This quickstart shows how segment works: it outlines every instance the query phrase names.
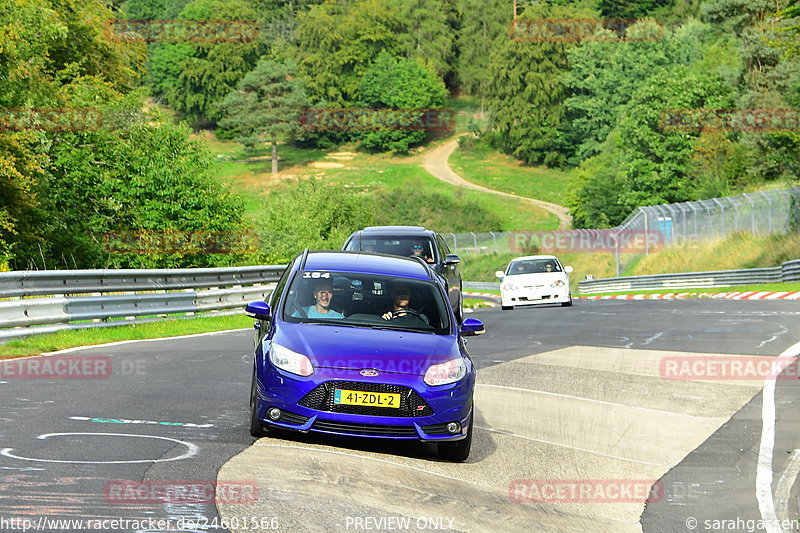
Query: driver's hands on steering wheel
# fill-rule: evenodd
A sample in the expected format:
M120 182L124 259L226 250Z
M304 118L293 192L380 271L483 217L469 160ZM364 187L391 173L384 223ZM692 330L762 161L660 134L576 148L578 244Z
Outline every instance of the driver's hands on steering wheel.
M425 320L421 314L421 313L413 309L407 308L392 311L388 311L382 315L382 318L386 320L391 320L391 319L409 315L413 316L422 320Z

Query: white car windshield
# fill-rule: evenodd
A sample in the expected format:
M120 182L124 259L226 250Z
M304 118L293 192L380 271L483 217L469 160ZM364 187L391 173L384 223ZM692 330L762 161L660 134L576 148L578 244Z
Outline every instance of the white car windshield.
M541 273L562 272L561 266L555 259L532 259L528 260L515 261L509 265L507 276L524 274Z

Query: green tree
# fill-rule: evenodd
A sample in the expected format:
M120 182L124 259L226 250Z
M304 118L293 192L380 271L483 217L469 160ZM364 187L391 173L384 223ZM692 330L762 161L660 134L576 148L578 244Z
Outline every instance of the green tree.
M511 22L511 11L506 0L459 0L457 4L461 22L457 40L459 55L457 61L457 69L459 88L468 94L480 97L482 102L487 93L491 78L489 63L492 50L508 37L509 26Z
M676 61L675 47L670 39L633 39L624 41L614 40L608 34L609 40L600 39L588 42L569 51L570 70L565 79L565 84L571 94L564 102L568 113L568 121L564 127L567 149L575 149L570 162L574 164L599 153L602 144L617 122L620 110L629 102L634 91L642 85L646 79L660 69L667 67ZM642 22L628 29L631 34L657 35L660 30L654 22Z
M236 140L251 148L260 143L270 142L272 147L272 175L278 175L278 140L294 140L303 136L299 121L299 115L307 103L302 81L297 78L294 65L281 63L262 58L253 70L240 81L236 90L228 94L220 105L224 118L218 123L221 127L230 129L236 132Z
M399 53L409 58L419 58L435 72L443 80L449 77L455 57L455 34L453 27L455 15L449 0L390 0L403 23L403 27L397 32L397 38L399 42Z
M499 42L491 57L489 68L489 85L487 91L487 105L491 114L492 126L490 138L501 150L531 164L563 165L566 160L560 130L565 113L564 102L568 94L563 80L569 68L567 51L577 44L559 38L538 42L518 40L519 35ZM541 19L550 18L585 18L592 14L569 7L538 5L525 11L523 18Z
M414 60L394 57L384 51L376 60L364 76L358 91L359 104L370 108L414 109L437 108L443 105L447 95L447 91L442 81L432 72ZM366 133L361 140L365 148L406 152L410 145L422 142L426 136L426 130L405 131L388 127L384 130ZM412 121L423 112L410 112L407 120Z
M213 43L202 42L182 43L164 43L155 48L152 55L150 81L157 95L165 98L167 103L191 122L202 124L213 124L220 118L218 104L255 65L263 50L257 42L234 42ZM194 0L181 11L179 18L193 21L216 20L255 20L257 14L244 0Z
M299 22L293 55L298 58L300 75L305 79L307 93L312 104L341 107L356 100L356 93L362 78L380 52L386 50L397 56L399 48L397 34L403 23L396 9L380 0L357 0L343 4L329 0L320 5L312 6Z

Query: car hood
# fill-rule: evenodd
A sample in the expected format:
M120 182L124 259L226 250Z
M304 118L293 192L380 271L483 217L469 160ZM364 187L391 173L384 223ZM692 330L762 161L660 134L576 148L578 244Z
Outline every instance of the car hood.
M564 272L555 272L553 273L535 273L514 275L505 277L502 282L504 284L510 284L526 286L532 285L543 284L548 285L560 279L566 282L569 280Z
M273 341L291 350L308 356L315 368L341 368L358 370L370 368L385 372L393 372L405 374L423 375L431 365L445 362L461 356L456 337L449 335L439 335L401 331L384 330L316 324L300 324L284 322L274 336Z

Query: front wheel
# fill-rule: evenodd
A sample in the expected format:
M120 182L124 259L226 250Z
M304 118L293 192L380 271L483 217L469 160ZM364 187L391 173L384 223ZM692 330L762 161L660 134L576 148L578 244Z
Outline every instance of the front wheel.
M453 442L444 442L437 445L438 456L443 459L455 462L462 462L466 461L470 453L473 429L473 415L471 414L467 431L467 436L461 440Z
M261 421L258 417L257 408L257 399L256 376L254 370L251 384L250 405L250 434L254 437L260 438L266 436L267 432L265 430Z
M513 310L514 308L514 306L504 306L504 305L500 307L502 308L500 309L505 310Z
M566 302L562 302L561 305L565 307L568 307L573 305L573 300L571 295L570 293L569 300Z

